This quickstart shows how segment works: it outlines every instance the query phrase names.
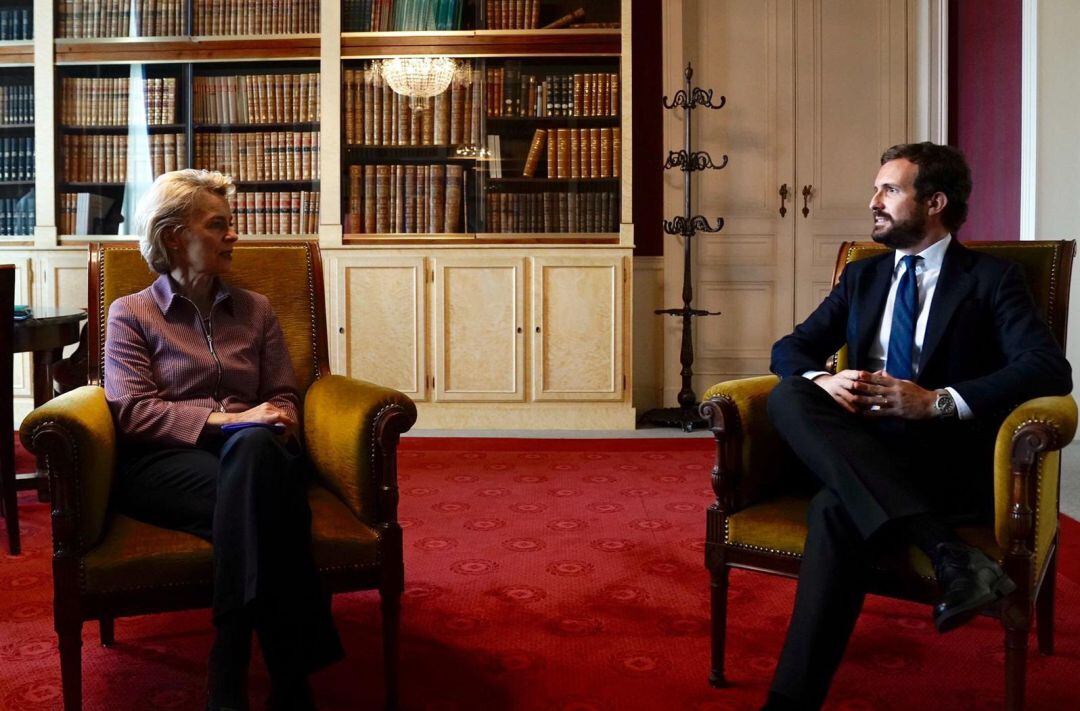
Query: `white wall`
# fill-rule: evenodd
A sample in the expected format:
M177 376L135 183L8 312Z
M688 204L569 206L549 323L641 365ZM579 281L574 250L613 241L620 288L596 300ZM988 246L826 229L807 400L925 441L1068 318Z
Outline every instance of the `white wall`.
M1080 239L1080 220L1077 209L1080 186L1080 85L1080 44L1076 39L1080 29L1080 3L1075 0L1025 0L1025 60L1034 64L1025 68L1025 112L1023 116L1024 141L1022 178L1028 183L1022 187L1024 239ZM1074 370L1074 383L1080 383L1080 264L1073 268L1067 354Z

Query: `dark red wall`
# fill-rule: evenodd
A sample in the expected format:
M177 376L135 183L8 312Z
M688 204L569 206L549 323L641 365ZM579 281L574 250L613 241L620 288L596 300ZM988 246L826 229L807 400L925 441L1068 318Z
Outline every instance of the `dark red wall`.
M633 0L631 8L633 21L631 30L633 91L632 102L633 142L632 146L633 176L632 188L633 220L635 227L635 256L658 256L662 254L663 184L662 166L666 153L663 146L662 71L663 56L662 39L662 3L651 0Z
M951 0L949 15L949 142L964 151L971 167L974 185L968 219L959 234L966 241L1019 239L1020 181L1022 18L1022 0Z

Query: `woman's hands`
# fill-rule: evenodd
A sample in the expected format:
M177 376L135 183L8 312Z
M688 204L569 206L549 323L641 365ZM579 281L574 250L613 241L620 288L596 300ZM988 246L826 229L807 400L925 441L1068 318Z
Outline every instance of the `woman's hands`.
M298 423L285 411L270 403L263 403L245 411L236 413L220 412L215 412L210 415L207 421L208 425L219 427L224 424L239 422L255 422L267 424L281 423L285 425L289 434L294 434Z
M832 375L823 375L812 380L829 393L838 404L850 413L875 417L892 416L907 419L926 419L935 416L936 391L927 390L908 380L897 379L882 371L871 372L856 370L845 370Z

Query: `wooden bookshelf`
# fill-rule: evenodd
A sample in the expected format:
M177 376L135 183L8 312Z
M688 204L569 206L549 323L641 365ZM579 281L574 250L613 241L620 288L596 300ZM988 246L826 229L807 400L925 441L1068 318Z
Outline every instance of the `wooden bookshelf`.
M632 428L631 321L633 229L629 196L630 0L542 0L540 22L584 5L588 22L622 22L620 27L488 29L483 0L468 0L460 30L356 33L343 25L343 0L321 0L318 34L200 35L187 15L180 36L93 38L59 37L59 0L33 0L37 42L0 43L0 65L26 65L39 111L38 121L0 127L0 136L34 136L38 150L35 182L12 181L0 185L0 199L35 200L33 228L0 240L24 272L22 301L44 305L85 306L85 250L88 242L131 242L133 235L99 234L128 228L137 193L152 177L151 161L141 156L126 165L128 182L73 180L65 172L65 139L127 136L131 146L183 135L184 165L202 168L197 151L200 140L235 141L234 135L293 131L319 137L310 179L251 180L238 175L234 215L251 223L260 199L265 213L261 230L242 225L242 239L272 237L318 240L324 254L332 371L397 388L417 401L423 427ZM346 139L344 72L378 58L435 55L468 60L480 71L518 61L548 73L609 72L619 75L620 90L612 116L498 116L479 111L479 135L438 145L379 145ZM388 165L421 170L437 165L461 169L461 232L348 232L349 166ZM195 114L194 80L198 77L302 72L319 74L317 121L205 120ZM176 77L176 117L159 126L69 126L60 121L63 77ZM608 195L603 231L495 231L485 221L485 199L490 193ZM521 176L535 129L623 129L618 178L547 178L543 159L532 178ZM90 222L87 235L70 234L70 210L79 193L102 195L105 218ZM502 178L491 178L494 162L486 146L487 135L500 136ZM300 215L292 203L301 198ZM28 408L29 396L17 397Z

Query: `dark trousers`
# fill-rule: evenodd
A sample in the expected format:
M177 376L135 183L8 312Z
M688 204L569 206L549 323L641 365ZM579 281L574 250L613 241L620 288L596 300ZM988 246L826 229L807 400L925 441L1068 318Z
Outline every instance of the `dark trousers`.
M905 421L894 418L873 419L845 412L821 387L802 377L783 378L770 396L767 412L775 428L821 487L809 506L807 535L791 622L771 689L812 709L822 704L862 607L870 563L883 547L905 542L895 537L903 531L895 522L920 514L939 514L947 520L982 517L992 501L992 431L965 421Z
M213 615L216 622L232 612L247 616L257 632L270 673L307 673L339 659L343 653L332 620L329 595L323 591L311 552L311 516L305 484L306 459L282 445L267 429L252 428L239 431L220 444L200 449L165 449L136 453L122 464L118 495L120 509L140 521L193 534L212 542L214 565Z

